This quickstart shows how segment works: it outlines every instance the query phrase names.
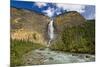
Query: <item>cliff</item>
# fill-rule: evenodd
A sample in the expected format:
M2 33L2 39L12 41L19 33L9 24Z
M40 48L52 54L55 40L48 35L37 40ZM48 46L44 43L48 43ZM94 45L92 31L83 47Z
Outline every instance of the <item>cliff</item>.
M48 17L41 14L37 13L33 11L22 9L15 8L11 8L11 38L13 39L24 40L28 41L27 40L38 43L45 44L46 44L47 40L47 36L46 38L47 32L46 28L48 23L49 21L50 23L50 19Z

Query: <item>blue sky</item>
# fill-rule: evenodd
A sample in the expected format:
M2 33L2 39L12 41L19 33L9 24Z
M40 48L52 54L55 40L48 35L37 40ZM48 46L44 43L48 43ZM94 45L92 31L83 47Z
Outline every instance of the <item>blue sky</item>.
M63 13L63 12L68 11L76 11L80 13L82 15L87 19L95 19L95 6L93 5L85 5L71 4L65 4L55 3L51 3L37 2L33 2L19 1L11 0L11 7L14 7L27 9L38 12L39 13L41 13L50 17L53 17Z

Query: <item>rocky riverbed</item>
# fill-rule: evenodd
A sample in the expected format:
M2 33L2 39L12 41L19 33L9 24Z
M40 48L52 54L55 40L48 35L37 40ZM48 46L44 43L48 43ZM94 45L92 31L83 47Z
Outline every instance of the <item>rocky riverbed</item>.
M48 48L40 48L42 49L38 49L34 51L32 51L24 55L23 55L22 59L23 59L25 65L37 65L52 64L57 64L70 63L74 63L87 62L91 62L95 61L95 56L93 55L87 54L83 54L69 53L58 51L52 51Z

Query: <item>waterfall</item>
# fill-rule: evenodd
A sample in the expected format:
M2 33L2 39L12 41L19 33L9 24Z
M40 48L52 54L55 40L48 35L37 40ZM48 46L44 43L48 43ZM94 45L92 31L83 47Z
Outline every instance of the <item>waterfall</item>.
M54 24L53 20L51 20L48 25L48 30L49 40L48 44L51 44L49 43L53 40L54 36L54 29L53 22Z

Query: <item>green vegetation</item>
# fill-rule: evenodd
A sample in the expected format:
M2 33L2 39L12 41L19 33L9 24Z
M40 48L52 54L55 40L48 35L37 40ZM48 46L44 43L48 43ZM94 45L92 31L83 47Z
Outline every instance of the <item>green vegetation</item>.
M50 48L53 50L57 50L69 52L82 53L89 53L94 54L95 52L95 21L93 20L89 21L86 22L82 25L70 27L65 26L64 25L63 30L60 35L61 35L60 39L58 40L53 44L52 45Z
M19 66L24 64L22 59L21 59L24 54L30 51L38 48L43 47L43 45L37 44L29 41L17 40L12 40L11 38L11 65L12 67Z

